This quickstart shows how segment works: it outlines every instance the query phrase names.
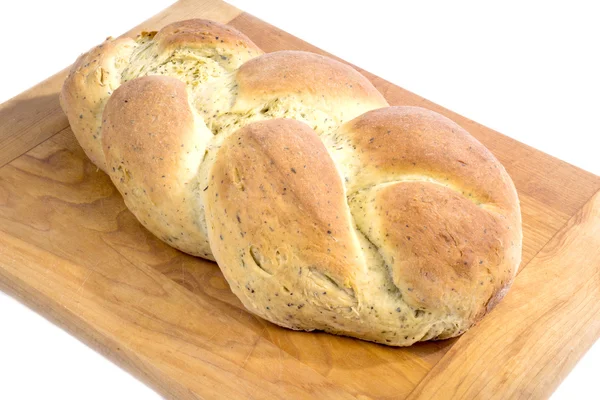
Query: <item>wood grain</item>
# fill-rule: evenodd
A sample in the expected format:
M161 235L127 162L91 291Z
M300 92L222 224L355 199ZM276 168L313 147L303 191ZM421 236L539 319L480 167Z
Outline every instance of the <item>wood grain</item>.
M437 399L441 397L461 399L547 398L552 393L579 359L600 337L600 194L599 191L539 253L518 278L512 290L500 305L479 325L464 335L419 385L409 399Z
M398 399L407 397L423 379L459 379L452 370L435 365L441 360L451 366L464 341L478 349L491 345L492 327L505 327L505 321L520 320L532 295L538 301L558 307L547 309L563 322L552 326L552 334L536 349L537 359L544 361L542 350L558 355L562 335L581 321L579 315L594 309L595 305L581 301L578 308L562 308L555 300L554 286L538 284L534 279L548 279L544 261L548 243L567 222L600 188L600 178L533 149L419 97L365 71L361 70L393 104L419 105L436 110L460 123L495 153L508 170L516 184L522 204L524 235L524 263L510 296L522 299L522 304L488 316L480 327L456 340L420 344L402 350L322 333L292 332L249 315L230 291L217 265L179 253L148 233L127 209L106 175L98 170L86 159L57 105L57 94L64 76L59 74L0 106L0 287L67 329L166 396L174 398L298 398L345 397ZM295 49L326 53L264 22L217 0L182 0L129 32L152 30L182 18L207 18L223 22L229 21L267 51ZM509 374L504 382L490 371L490 380L499 394L505 390L543 395L533 387L541 381L516 379ZM551 265L569 267L576 276L580 265L576 254L554 258ZM565 374L586 347L577 347L562 365ZM561 299L575 298L578 285L562 285ZM511 361L516 366L527 363L526 344ZM578 255L584 261L598 256L598 246ZM557 376L554 368L540 369L540 376ZM412 397L428 394L421 385ZM534 294L531 286L544 290ZM597 229L589 234L597 240ZM575 229L571 221L566 229Z
M287 356L295 358L353 395L367 395L379 398L396 398L408 395L451 345L452 341L424 343L408 348L398 349L321 333L294 332L281 328L249 314L230 290L218 267L213 263L186 255L164 244L143 228L126 208L121 197L105 174L90 163L70 131L66 130L0 169L0 230L86 271L93 271L81 292L92 290L97 280L103 277L116 281L132 282L141 290L147 291L145 282L135 283L139 278L121 276L130 274L131 265L142 268L153 280L167 278L193 294L206 314L217 312L241 324L248 333L274 344ZM123 298L120 294L120 302L125 309L138 307L135 288L129 288L132 297ZM224 330L218 334L224 340L234 340L240 333ZM196 313L193 318L200 324L214 325L211 320ZM0 279L12 283L16 276L3 277L0 272ZM103 288L103 297L111 297L110 288ZM134 325L143 324L130 316ZM182 315L190 312L182 309L176 313ZM72 323L67 318L63 323L67 327ZM172 308L178 307L177 301L173 300ZM162 362L157 354L154 362ZM146 381L151 385L156 384L151 380ZM32 287L36 282L27 281ZM3 262L0 258L0 270Z
M99 264L93 268L82 267L4 233L0 233L0 275L3 281L11 280L10 290L20 297L52 309L56 320L85 333L102 345L119 353L117 358L144 379L151 380L157 390L169 397L180 399L189 398L282 398L288 396L303 398L354 398L329 383L320 375L283 352L271 343L256 335L231 318L226 317L169 279L141 266ZM123 303L132 304L129 308L121 307Z
M37 145L58 132L68 127L68 122L60 107L58 93L67 73L66 69L6 102L0 105L0 167Z
M1 170L0 203L3 212L0 237L0 281L25 301L51 311L56 321L88 336L107 353L116 354L120 362L165 395L175 398L217 397L230 398L280 398L286 395L303 398L351 398L320 375L284 352L260 335L261 326L254 317L235 318L230 315L242 313L198 291L194 294L155 269L174 262L183 272L186 263L218 272L215 264L188 257L164 245L139 226L105 176L87 161L79 149L74 155L53 138ZM22 218L28 208L39 201L46 204L43 210L39 207L26 218ZM211 284L220 290L228 290L221 277ZM23 187L23 180L33 180L26 191L12 192L14 188ZM47 234L59 229L67 235ZM18 237L10 235L5 231L19 232Z

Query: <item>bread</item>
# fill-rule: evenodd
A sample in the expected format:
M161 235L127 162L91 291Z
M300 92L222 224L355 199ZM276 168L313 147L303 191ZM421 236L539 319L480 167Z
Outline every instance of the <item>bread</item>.
M395 346L406 346L420 341L458 336L478 321L502 299L511 284L520 263L522 242L520 206L515 188L504 168L485 147L450 119L419 107L391 107L366 78L347 65L315 54L290 50L265 54L244 35L229 27L200 19L174 23L157 32L140 34L136 39L111 39L78 58L62 89L61 102L77 138L89 158L110 177L138 221L165 242L189 254L217 261L231 288L249 311L281 326L301 330L322 330Z

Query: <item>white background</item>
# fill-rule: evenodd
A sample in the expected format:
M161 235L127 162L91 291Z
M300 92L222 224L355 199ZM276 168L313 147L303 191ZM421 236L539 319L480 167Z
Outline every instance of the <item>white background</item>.
M600 174L600 163L597 153L600 127L600 24L594 2L564 2L560 4L529 2L453 2L434 4L430 2L388 2L372 0L366 2L298 0L294 2L231 0L233 4L317 46L439 104L530 145L596 174ZM124 0L82 1L51 0L0 2L0 103L8 99L72 63L78 55L109 35L116 36L168 6L172 2L165 0L128 1ZM152 399L160 396L63 331L0 292L0 398L5 399ZM596 344L554 394L553 399L600 399L600 342Z

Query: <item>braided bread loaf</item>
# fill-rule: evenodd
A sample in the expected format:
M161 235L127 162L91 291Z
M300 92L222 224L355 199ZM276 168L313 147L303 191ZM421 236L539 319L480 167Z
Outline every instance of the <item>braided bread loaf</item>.
M514 185L503 167L486 148L455 123L437 113L416 107L391 107L366 78L345 64L312 53L285 51L265 54L244 35L229 27L205 20L190 20L172 24L159 31L106 42L78 58L62 88L61 103L77 139L90 159L110 176L131 211L144 226L167 243L187 253L217 261L232 289L249 311L284 327L303 330L317 329L396 346L459 335L475 323L505 295L520 264L522 240L520 208Z

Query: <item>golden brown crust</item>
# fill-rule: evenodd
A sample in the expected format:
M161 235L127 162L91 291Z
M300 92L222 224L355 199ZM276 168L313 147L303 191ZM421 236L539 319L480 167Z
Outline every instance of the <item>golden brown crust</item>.
M173 23L166 26L158 32L143 33L137 42L129 38L107 39L105 42L79 57L72 67L60 93L61 105L67 116L73 131L90 160L101 169L106 171L105 161L101 143L102 113L107 100L123 81L150 74L161 74L160 65L166 63L176 49L184 49L209 53L198 55L207 59L214 58L223 70L232 71L251 58L262 54L261 50L243 34L232 28L212 21L195 19ZM156 51L148 52L148 46L140 46L144 41L156 45ZM143 60L143 68L132 68L138 64Z
M352 282L353 268L345 256L348 252L352 238L343 187L336 169L325 148L314 131L304 124L293 120L279 119L254 123L239 130L225 141L218 154L212 169L206 196L210 216L213 245L215 251L223 253L232 242L225 240L220 240L220 236L233 237L267 252L274 252L276 248L292 245L297 248L297 257L315 265L315 268L332 275L340 282ZM230 230L226 230L218 223L225 221ZM280 266L275 265L267 268L275 270Z
M344 125L340 130L340 134L356 152L362 166L351 179L350 186L362 187L385 181L393 181L398 176L412 175L416 176L423 175L449 185L454 185L464 191L465 195L480 203L492 203L506 208L516 202L516 192L503 167L487 149L460 126L444 116L424 108L403 106L384 108L368 112Z
M254 56L262 54L262 50L257 46L245 35L230 26L225 25L212 21L200 19L191 19L182 21L175 22L164 27L155 35L154 40L158 45L161 51L169 51L183 47L201 49L221 47L226 47L240 51L250 52Z
M347 100L350 107L360 102L368 105L371 109L388 105L383 97L364 76L348 65L317 54L299 51L279 51L258 57L244 64L239 70L236 77L239 88L239 96L236 102L238 107L244 108L246 103L251 103L257 99L261 99L292 95L298 95L302 97L312 97L327 102L334 102L340 99Z
M341 313L351 313L356 301L354 294L356 273L360 273L361 257L356 247L341 181L333 163L315 132L304 124L293 120L279 119L255 123L241 129L227 139L219 151L210 173L210 181L205 195L208 229L212 249L234 291L250 310L280 324L298 329L326 328L321 313L335 308Z
M395 284L402 292L404 301L416 310L433 310L457 317L457 333L442 333L441 337L453 336L467 329L493 307L502 297L511 284L520 263L522 238L520 210L515 188L503 167L492 154L458 125L437 113L417 107L391 107L368 112L344 125L333 135L331 151L342 170L350 198L350 206L358 227L382 256Z
M130 81L117 89L108 102L104 112L103 141L108 173L123 196L129 208L146 227L167 243L191 254L212 258L204 230L200 225L195 192L196 172L203 158L206 146L212 135L195 117L189 104L185 84L174 78L158 76L149 76Z
M514 246L504 220L500 215L486 211L459 194L437 184L426 182L404 182L384 187L375 196L375 209L381 231L386 233L381 239L381 248L390 258L394 283L403 292L405 300L414 307L420 309L440 309L473 321L485 312L488 301L506 285L511 283L515 272L515 265L505 264L508 247Z
M115 92L108 103L104 113L103 140L105 154L109 160L110 171L114 172L114 167L131 165L131 160L135 160L135 167L141 174L134 178L150 188L157 188L166 182L179 179L181 173L185 173L185 162L180 151L172 151L182 147L193 147L195 134L194 117L187 100L187 94L185 84L173 78L160 76L147 76L126 83ZM151 199L156 200L163 195L159 190L152 190ZM182 178L187 179L195 175L195 171L190 171Z
M520 210L516 191L510 177L491 153L458 125L437 113L416 107L387 107L386 101L367 79L349 66L315 54L287 50L265 55L247 37L231 28L210 21L192 20L179 22L138 38L109 41L79 58L64 85L60 98L75 134L92 161L107 172L124 197L126 205L147 228L168 243L193 255L217 260L233 290L249 310L273 322L294 329L318 329L398 346L459 335L494 307L508 289L520 262L522 238Z
M134 49L135 43L131 38L114 39L108 39L102 44L81 55L73 65L60 93L61 105L67 116L72 129L82 147L91 161L101 169L105 171L105 162L101 142L101 133L100 129L102 124L101 116L106 102L113 92L121 83L120 73L125 61Z

